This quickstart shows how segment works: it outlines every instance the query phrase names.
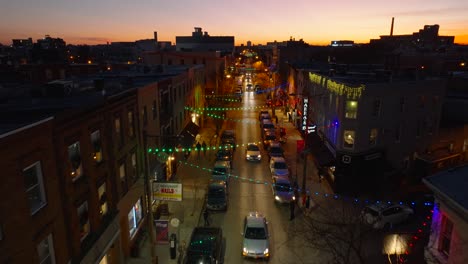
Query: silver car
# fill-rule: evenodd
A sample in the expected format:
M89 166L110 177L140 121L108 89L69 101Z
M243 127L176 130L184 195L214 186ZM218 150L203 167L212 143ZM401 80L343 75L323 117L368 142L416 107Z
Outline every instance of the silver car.
M365 223L371 225L376 229L388 229L394 225L401 223L405 221L414 214L414 210L408 206L397 204L392 204L378 203L380 204L369 205L364 208L362 212L362 217Z
M270 169L272 178L279 177L289 177L289 168L287 164L285 159L282 157L271 157L269 168L270 166Z
M246 151L246 160L251 161L260 161L262 156L261 155L260 149L257 144L253 143L249 143L247 146Z
M281 203L288 203L295 200L295 196L294 191L288 178L278 177L277 178L273 178L273 180L272 189L275 201Z
M269 239L270 235L268 231L268 223L265 217L261 213L257 212L250 212L248 216L245 217L242 235L243 237L243 247L242 254L244 257L259 258L263 258L268 259L270 256Z

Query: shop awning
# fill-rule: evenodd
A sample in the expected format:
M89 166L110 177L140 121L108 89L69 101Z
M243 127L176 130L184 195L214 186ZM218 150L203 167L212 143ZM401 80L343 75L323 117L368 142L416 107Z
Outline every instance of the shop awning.
M196 124L191 121L185 126L185 127L180 134L182 136L183 136L182 140L182 144L184 148L192 147L195 139L198 133L199 133L200 127Z

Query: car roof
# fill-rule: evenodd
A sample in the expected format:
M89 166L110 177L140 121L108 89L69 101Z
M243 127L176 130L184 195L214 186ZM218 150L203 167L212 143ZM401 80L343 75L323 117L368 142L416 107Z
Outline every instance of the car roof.
M280 145L282 144L276 141L271 143L270 144L270 148L274 147L278 147L281 148L282 146Z
M209 187L226 187L226 185L225 181L213 179L211 179L209 185Z
M274 180L276 184L282 184L286 183L290 184L290 180L286 177L275 177Z
M272 162L281 162L286 163L286 161L284 157L273 157L271 158Z
M257 212L251 212L246 216L247 226L252 227L264 227L265 225L266 218L261 213Z
M215 161L214 167L229 167L230 165L231 164L227 161Z

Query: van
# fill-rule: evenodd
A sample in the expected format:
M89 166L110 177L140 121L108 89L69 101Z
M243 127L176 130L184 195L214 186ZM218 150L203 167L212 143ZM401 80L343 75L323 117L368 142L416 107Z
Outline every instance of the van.
M221 180L227 183L225 184L228 185L229 179L229 177L231 173L231 169L230 162L228 161L216 161L213 168L212 173L212 179L215 180Z
M211 180L208 186L206 202L206 208L210 210L222 210L226 211L227 210L228 202L227 189L226 182L221 180Z
M222 232L222 229L218 227L195 227L192 232L189 244L188 245L184 261L185 264L212 263L224 263L224 255L225 243Z

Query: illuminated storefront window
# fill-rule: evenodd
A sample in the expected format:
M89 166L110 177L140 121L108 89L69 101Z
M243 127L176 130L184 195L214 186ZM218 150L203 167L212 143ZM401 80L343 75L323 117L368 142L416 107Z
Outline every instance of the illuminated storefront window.
M345 117L351 119L355 119L357 118L358 102L356 101L346 101L345 112Z
M133 237L136 231L138 226L142 219L142 213L141 200L140 198L134 206L133 206L128 215L129 233L131 238L132 237Z

